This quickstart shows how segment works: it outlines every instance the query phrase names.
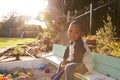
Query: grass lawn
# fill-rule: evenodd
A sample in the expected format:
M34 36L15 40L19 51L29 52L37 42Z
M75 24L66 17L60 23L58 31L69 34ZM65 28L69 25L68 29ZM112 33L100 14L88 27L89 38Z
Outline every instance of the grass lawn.
M0 48L3 48L7 46L10 46L23 43L30 43L36 41L36 39L34 38L0 38Z

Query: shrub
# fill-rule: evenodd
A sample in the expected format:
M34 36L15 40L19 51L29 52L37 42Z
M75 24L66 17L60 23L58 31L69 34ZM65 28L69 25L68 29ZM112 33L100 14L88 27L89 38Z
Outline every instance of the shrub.
M40 32L37 36L36 38L39 40L44 38L45 37L51 37L51 33L49 32L43 31L45 32Z
M96 48L97 52L98 52L109 55L117 57L120 57L120 52L119 54L120 50L120 42L116 42L114 39L116 34L115 30L116 32L116 28L112 25L112 20L111 22L112 19L109 14L107 14L107 18L105 22L105 20L103 20L104 24L104 26L97 30L96 33L96 37L97 43Z
M21 56L24 52L24 49L23 48L18 46L19 47L15 47L13 53L16 58L16 60L20 60L20 54Z

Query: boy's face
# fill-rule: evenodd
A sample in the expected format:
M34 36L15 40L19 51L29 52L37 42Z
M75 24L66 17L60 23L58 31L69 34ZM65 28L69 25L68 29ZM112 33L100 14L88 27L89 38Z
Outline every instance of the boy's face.
M71 24L69 27L68 32L68 37L71 41L75 41L81 37L81 32L79 26L75 24Z

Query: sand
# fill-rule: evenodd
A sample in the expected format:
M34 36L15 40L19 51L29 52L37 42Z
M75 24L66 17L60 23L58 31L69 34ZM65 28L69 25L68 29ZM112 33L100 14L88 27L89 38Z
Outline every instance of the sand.
M25 77L21 76L18 77L14 80L52 80L51 77L54 73L55 75L55 73L57 70L57 68L53 65L49 63L44 65L46 66L45 67L44 69L33 68L31 69L24 69L25 72L29 71L32 72L33 76L32 77L28 76L23 76ZM45 72L45 68L47 68L49 68L50 72L48 73ZM63 78L62 80L64 80Z

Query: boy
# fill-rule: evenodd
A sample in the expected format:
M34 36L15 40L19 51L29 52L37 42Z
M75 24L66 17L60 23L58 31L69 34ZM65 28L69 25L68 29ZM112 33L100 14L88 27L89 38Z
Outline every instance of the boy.
M69 42L67 46L64 54L63 59L59 67L57 74L53 79L54 80L59 80L59 79L64 72L65 72L65 79L68 80L74 80L74 78L73 74L75 70L79 65L81 69L81 71L79 73L83 74L87 72L92 73L93 63L92 57L91 56L90 51L86 44L83 42L82 37L82 33L83 35L82 31L84 26L83 26L81 22L77 21L73 21L69 26L68 30L68 34Z

